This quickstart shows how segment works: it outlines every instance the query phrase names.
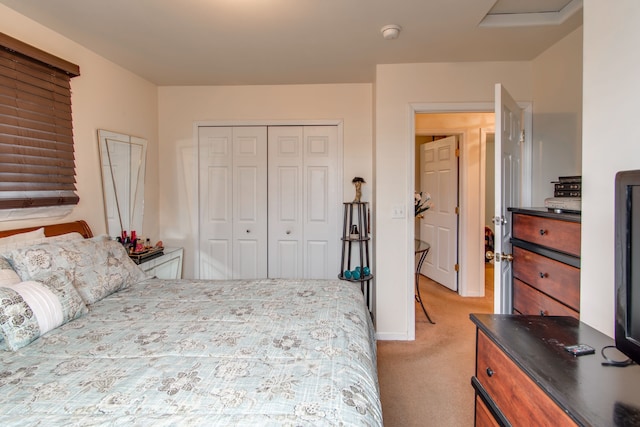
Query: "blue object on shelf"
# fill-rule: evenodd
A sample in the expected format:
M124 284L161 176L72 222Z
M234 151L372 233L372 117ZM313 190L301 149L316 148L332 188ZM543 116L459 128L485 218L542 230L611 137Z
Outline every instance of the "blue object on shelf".
M359 270L355 270L351 272L351 274L352 278L356 280L360 279L360 272Z
M363 271L364 276L366 276L370 275L370 268L368 267L364 267L362 271Z
M343 274L343 276L345 279L349 279L353 276L352 275L351 271L347 270L345 270Z

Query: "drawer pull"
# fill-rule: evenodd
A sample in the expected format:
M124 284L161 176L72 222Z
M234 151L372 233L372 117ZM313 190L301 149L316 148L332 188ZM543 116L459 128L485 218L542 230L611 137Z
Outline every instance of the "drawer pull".
M487 366L486 371L488 377L492 377L494 373L494 372L489 366L488 368Z
M539 272L539 277L543 279L544 278L548 277L548 274L547 273Z
M540 235L543 236L547 233L547 231L543 229L540 229L539 232Z
M545 316L545 312L542 310L540 310L540 316Z

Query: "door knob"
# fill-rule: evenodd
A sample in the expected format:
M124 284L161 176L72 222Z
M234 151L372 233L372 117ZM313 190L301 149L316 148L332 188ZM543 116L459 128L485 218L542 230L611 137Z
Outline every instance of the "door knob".
M502 253L501 258L504 261L508 262L512 262L513 260L513 255L511 254L506 254Z
M496 257L495 256L494 252L489 250L490 251L486 251L485 256L486 259L488 260L492 260ZM498 261L497 259L496 261Z
M287 235L290 235L291 233L290 229L289 231L288 229L286 232Z
M494 252L490 251L486 251L485 256L488 260L492 260L492 258L496 262L504 261L509 262L513 261L513 255L511 254L507 254L501 253L503 254L495 254Z

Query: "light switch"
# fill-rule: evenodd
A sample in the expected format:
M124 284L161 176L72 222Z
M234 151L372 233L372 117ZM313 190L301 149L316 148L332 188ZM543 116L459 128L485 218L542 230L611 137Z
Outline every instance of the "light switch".
M404 205L394 205L392 208L392 218L395 219L404 219L405 217L405 209Z

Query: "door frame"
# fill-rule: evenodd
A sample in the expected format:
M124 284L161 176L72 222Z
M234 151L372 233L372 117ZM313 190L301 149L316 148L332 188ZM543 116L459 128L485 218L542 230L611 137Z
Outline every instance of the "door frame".
M199 148L199 127L215 126L219 127L250 126L337 126L337 147L338 153L337 166L338 182L343 184L337 186L337 199L341 202L344 198L344 157L343 140L344 124L342 119L323 119L321 120L206 120L193 122L192 135L195 148L194 153L195 157L193 164L198 168ZM193 266L195 278L200 278L200 273L199 264L200 258L199 241L195 239L193 248L194 252ZM198 209L192 209L191 219L196 235L200 235L199 206ZM198 195L200 191L199 173L195 173L195 194ZM339 218L341 206L335 206L338 211ZM195 203L199 203L198 196ZM336 260L338 266L340 260Z
M484 212L479 212L477 218L473 217L473 222L478 228L477 244L472 248L465 243L460 244L461 236L466 236L473 231L467 228L467 219L471 219L470 213L466 212L464 204L470 191L467 187L469 165L466 153L468 146L463 146L461 140L460 145L458 196L460 211L458 222L458 261L460 265L458 280L459 294L465 297L467 289L468 277L475 275L484 279L484 262L478 263L477 268L472 271L467 260L472 253L484 253ZM407 180L412 186L415 181L415 137L416 133L415 114L422 113L452 113L495 112L495 101L490 102L446 103L408 103L408 137L406 142L409 153L407 172ZM523 160L522 201L523 205L531 205L532 167L532 102L517 102L523 110L523 121L525 132L525 146L523 150ZM407 279L407 306L412 308L414 304L415 270L414 243L415 233L415 222L412 217L408 217L406 231L408 236L407 245L408 260L407 271L411 273ZM415 339L415 310L409 309L407 313L407 328L409 339ZM406 205L411 206L414 200L408 200Z

